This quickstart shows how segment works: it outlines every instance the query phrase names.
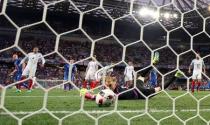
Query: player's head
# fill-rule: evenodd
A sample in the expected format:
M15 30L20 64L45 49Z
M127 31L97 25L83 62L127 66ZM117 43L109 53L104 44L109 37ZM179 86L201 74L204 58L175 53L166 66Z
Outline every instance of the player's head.
M200 59L201 57L200 58L200 53L198 51L196 54L196 59Z
M96 55L93 55L94 58L92 58L92 61L96 61Z
M105 85L111 89L111 90L115 90L117 83L117 78L115 77L111 77L107 76L105 79Z
M38 53L39 49L38 47L34 47L33 50L34 53Z
M71 59L69 60L70 64L72 64L76 61L73 59Z
M110 65L114 65L115 63L111 61Z
M16 53L15 52L12 56L12 58L13 60L18 59L18 54Z
M134 65L133 64L132 61L129 61L128 64L130 66Z

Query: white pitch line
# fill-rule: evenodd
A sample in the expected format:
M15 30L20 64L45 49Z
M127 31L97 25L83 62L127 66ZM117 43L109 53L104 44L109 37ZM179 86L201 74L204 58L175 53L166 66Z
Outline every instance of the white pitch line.
M19 98L23 97L21 98L32 98L41 97L39 98L44 97L44 95L42 96L29 96L31 95L25 96L23 96L19 95L21 96L18 95L16 96L6 96L6 98L17 98L15 97ZM79 96L75 95L66 95L64 96L49 96L47 97L54 98L58 98L56 97L60 98L73 97L74 98L81 97L78 95ZM166 98L164 97L170 98L166 95L157 96L160 98ZM171 98L177 97L175 96ZM200 97L199 95L198 97ZM202 95L201 97L203 97Z
M42 98L45 96L6 96L6 98ZM54 98L67 98L68 97L69 98L74 97L72 98L77 98L81 96L75 96L77 95L73 96L49 96L47 97Z
M144 110L120 110L115 112L124 113L143 113L146 111ZM103 110L94 110L90 111L84 111L90 114L101 114L108 113L111 111ZM162 110L152 109L148 111L151 113L169 113L174 111L172 110ZM56 114L70 114L75 112L77 111L50 111L51 113ZM25 115L30 114L35 112L27 112L21 111L19 112L12 112L12 114L17 115ZM184 109L180 110L176 110L175 112L197 112L197 110L195 109ZM198 111L205 112L210 112L210 109L201 109ZM9 115L8 113L2 112L1 111L0 115ZM49 112L43 111L42 111L37 114L44 114Z

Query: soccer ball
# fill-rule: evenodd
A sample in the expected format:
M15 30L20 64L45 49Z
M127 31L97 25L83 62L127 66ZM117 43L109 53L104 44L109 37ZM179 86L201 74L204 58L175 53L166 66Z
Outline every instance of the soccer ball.
M112 105L115 101L116 97L115 93L111 90L109 89L103 89L105 90L101 90L96 96L96 104L98 104L98 106L104 106L108 107Z

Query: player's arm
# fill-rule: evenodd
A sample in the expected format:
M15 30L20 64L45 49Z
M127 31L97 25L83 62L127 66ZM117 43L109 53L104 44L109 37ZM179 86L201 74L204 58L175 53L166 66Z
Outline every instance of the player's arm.
M124 70L124 76L126 73L126 66Z
M191 73L191 71L194 61L192 61L189 67L188 72L189 73Z
M8 75L11 76L17 71L17 68L16 68Z
M85 74L87 74L87 72L90 66L90 62L89 62L87 67L86 70Z
M64 67L56 66L56 68L63 69L64 69Z
M132 72L133 77L134 79L135 73L134 66Z
M23 63L22 66L22 70L24 70L26 66L26 63Z
M46 61L43 56L41 53L41 56L42 66L43 68Z
M204 61L202 61L203 68L203 72L206 73L206 67Z
M99 65L98 61L96 65L96 70L98 70Z
M75 64L74 67L75 73L77 73L78 72L77 67Z
M28 59L29 55L26 55L21 61L19 65L24 65L25 61Z
M74 65L74 69L76 76L78 74L78 70L76 65Z

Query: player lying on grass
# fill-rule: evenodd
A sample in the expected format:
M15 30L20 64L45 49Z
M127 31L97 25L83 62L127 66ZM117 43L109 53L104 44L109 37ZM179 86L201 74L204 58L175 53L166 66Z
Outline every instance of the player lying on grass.
M105 79L105 83L106 87L107 87L113 91L114 93L118 95L118 99L121 100L129 100L142 99L146 99L144 98L150 95L154 95L153 96L157 93L163 89L161 87L149 88L145 88L143 85L144 81L144 77L140 76L139 76L136 82L136 88L139 90L133 89L127 88L123 86L118 84L117 81L116 77L106 77ZM169 80L164 83L164 89L168 88L168 86L174 82L178 78L182 77L182 73L179 71L177 71L175 75ZM84 95L86 99L95 100L96 96L97 95L93 94L90 92L83 90L83 93L80 94ZM138 91L138 90L142 93L141 95ZM149 72L149 69L148 70ZM128 92L125 92L126 91Z
M150 67L143 73L138 78L136 82L136 88L139 90L134 89L129 89L133 87L133 86L126 87L117 83L117 81L116 77L106 77L105 79L105 83L106 87L107 87L113 91L114 93L118 95L118 99L123 100L128 100L141 99L145 99L145 96L148 96L153 94L153 96L157 93L163 89L161 87L149 88L149 89L144 87L143 85L144 83L144 77L151 71L153 67ZM164 89L168 87L171 84L178 78L182 76L182 73L179 71L177 71L175 75L169 80L164 83ZM81 89L81 94L85 96L86 99L95 100L96 96L97 95L91 94L93 93L87 91L83 89L82 91ZM152 60L153 64L157 64L157 63L159 60L159 54L155 54L155 55ZM138 91L138 90L142 93L141 95ZM125 92L126 91L128 92Z

